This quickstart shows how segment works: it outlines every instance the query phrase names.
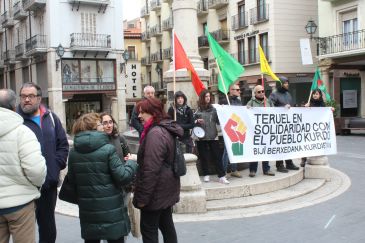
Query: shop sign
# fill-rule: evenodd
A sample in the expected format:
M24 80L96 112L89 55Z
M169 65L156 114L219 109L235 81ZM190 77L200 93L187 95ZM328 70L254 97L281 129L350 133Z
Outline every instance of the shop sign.
M253 30L255 31L247 32L248 33L243 33L234 37L234 40L240 40L245 38L246 37L254 36L255 35L259 33L259 30Z
M116 89L115 84L116 83L102 84L98 83L100 84L63 84L63 91L105 91L114 90Z

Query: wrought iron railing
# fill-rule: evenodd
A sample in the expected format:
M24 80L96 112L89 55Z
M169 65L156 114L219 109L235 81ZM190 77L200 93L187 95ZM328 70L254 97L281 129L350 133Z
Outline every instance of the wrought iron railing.
M233 16L232 19L232 28L233 30L237 30L248 27L248 16L247 12L245 12Z
M46 0L22 0L22 4L24 9L26 9L33 5L34 4L40 5L44 5L46 4Z
M141 64L144 65L151 65L151 57L142 57L141 60Z
M111 36L106 34L102 34L82 33L74 33L70 34L71 41L70 46L73 47L88 47L107 48L111 48Z
M172 48L167 48L163 50L163 58L166 59L170 59L172 56Z
M168 18L164 20L163 19L162 26L162 30L167 31L165 30L169 30L173 28L173 19L174 18L170 17Z
M38 48L47 48L46 35L35 35L30 38L26 40L26 51L29 51Z
M140 13L141 17L143 17L148 16L150 13L149 7L147 6L145 6L141 8L141 13L140 11L141 15Z
M150 36L150 31L146 31L141 34L141 39L142 41L146 41L150 39L151 35Z
M209 8L216 8L225 6L229 4L229 0L209 0Z
M161 1L159 0L152 0L150 4L151 4L151 10L153 11L158 9L161 8Z
M258 7L250 9L250 24L255 24L267 21L269 20L269 5L267 4L262 4L264 5L259 5Z
M162 33L161 26L159 25L154 25L156 26L152 26L150 29L151 36L161 35Z
M151 54L151 61L154 62L159 62L163 60L162 49L158 51Z
M211 32L211 34L215 39L218 42L228 42L230 38L229 34L229 30L226 30L221 29Z
M209 48L209 44L207 36L203 35L204 36L199 36L198 39L198 48Z
M12 20L12 15L7 11L5 11L1 16L1 23L3 24L9 21L10 20Z
M14 49L10 49L6 51L5 51L3 55L5 62L12 61L16 60L15 59L15 51Z
M318 39L319 47L319 55L324 55L337 53L355 50L364 49L365 49L365 29L361 30L360 30L352 32L336 35L326 37Z
M197 10L198 14L201 14L206 12L207 14L208 12L208 0L199 0Z
M15 47L15 55L16 57L20 57L24 55L25 50L24 45L23 43L19 44Z

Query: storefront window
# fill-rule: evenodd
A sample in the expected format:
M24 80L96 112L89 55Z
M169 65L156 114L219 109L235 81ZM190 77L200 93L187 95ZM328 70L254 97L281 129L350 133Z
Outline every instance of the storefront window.
M81 82L97 82L97 76L96 61L82 60L80 61L81 65Z
M114 82L114 62L112 61L98 61L98 81L101 82Z
M79 82L79 64L78 60L63 60L62 63L62 71L63 81L64 83L75 82Z

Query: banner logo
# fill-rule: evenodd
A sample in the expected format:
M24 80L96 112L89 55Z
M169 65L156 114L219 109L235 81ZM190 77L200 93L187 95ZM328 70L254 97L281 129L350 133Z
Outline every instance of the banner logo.
M245 141L247 128L245 124L239 116L234 113L233 113L229 119L224 127L224 129L226 133L231 141L231 146L232 152L234 156L242 156L244 153L244 149L243 145Z

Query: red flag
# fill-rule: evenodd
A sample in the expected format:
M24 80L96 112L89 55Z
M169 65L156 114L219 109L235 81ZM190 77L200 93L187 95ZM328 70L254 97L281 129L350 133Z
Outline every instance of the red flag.
M181 44L176 35L175 33L174 36L174 54L175 70L186 68L187 70L191 72L191 75L192 83L197 94L198 95L200 94L203 89L205 89L204 85L201 81L199 77L191 63L186 54Z

